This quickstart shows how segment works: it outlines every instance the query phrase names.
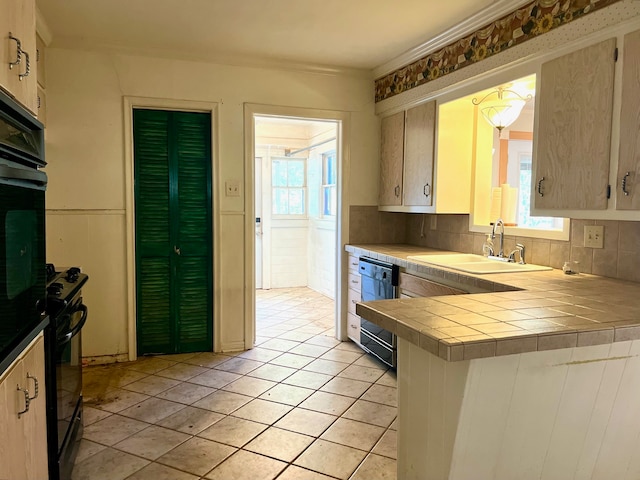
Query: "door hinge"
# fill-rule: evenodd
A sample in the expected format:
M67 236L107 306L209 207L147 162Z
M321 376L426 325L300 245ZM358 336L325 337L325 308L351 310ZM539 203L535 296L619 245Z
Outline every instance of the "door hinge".
M607 197L605 198L610 199L611 197L611 185L607 185Z
M618 58L618 52L619 54L618 47L616 47L614 51L614 62L617 62Z

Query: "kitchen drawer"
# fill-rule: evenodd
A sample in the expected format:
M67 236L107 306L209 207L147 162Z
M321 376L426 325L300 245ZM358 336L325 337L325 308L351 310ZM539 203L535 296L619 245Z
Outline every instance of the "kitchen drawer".
M356 303L360 302L361 300L361 295L360 291L352 290L354 289L349 288L347 297L348 299L348 312L353 314L356 315Z
M355 273L349 272L348 279L348 286L349 288L357 291L357 292L361 292L361 275L357 273Z
M360 345L360 338L361 328L360 317L355 315L351 313L348 313L347 320L347 331L348 337Z
M400 293L413 297L426 297L444 295L466 294L467 292L431 281L417 276L405 273L400 273L399 280Z
M359 257L351 254L348 257L348 264L349 272L351 273L353 272L359 275Z

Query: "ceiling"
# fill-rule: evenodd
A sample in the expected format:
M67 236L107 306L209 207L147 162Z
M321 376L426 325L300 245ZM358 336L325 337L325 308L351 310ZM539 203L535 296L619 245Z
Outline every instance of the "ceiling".
M443 32L474 14L496 6L500 0L176 0L37 0L37 4L52 35L51 47L125 49L164 56L197 58L226 63L259 64L274 63L363 69L371 70Z

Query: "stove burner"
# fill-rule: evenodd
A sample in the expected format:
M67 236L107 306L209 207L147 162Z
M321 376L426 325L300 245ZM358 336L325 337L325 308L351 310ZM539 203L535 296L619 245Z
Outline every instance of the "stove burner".
M57 297L59 297L64 289L64 285L62 283L56 282L52 282L54 283L50 283L47 287L47 292L49 295L53 295Z
M74 283L78 280L80 272L80 269L76 267L72 267L67 270L66 279L69 283Z

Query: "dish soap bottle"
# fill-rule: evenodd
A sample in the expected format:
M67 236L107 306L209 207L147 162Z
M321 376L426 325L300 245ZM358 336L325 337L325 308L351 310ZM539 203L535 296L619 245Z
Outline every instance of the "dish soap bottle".
M494 247L493 242L491 236L491 234L487 234L487 238L484 243L482 247L482 252L485 257L490 256L494 254Z

